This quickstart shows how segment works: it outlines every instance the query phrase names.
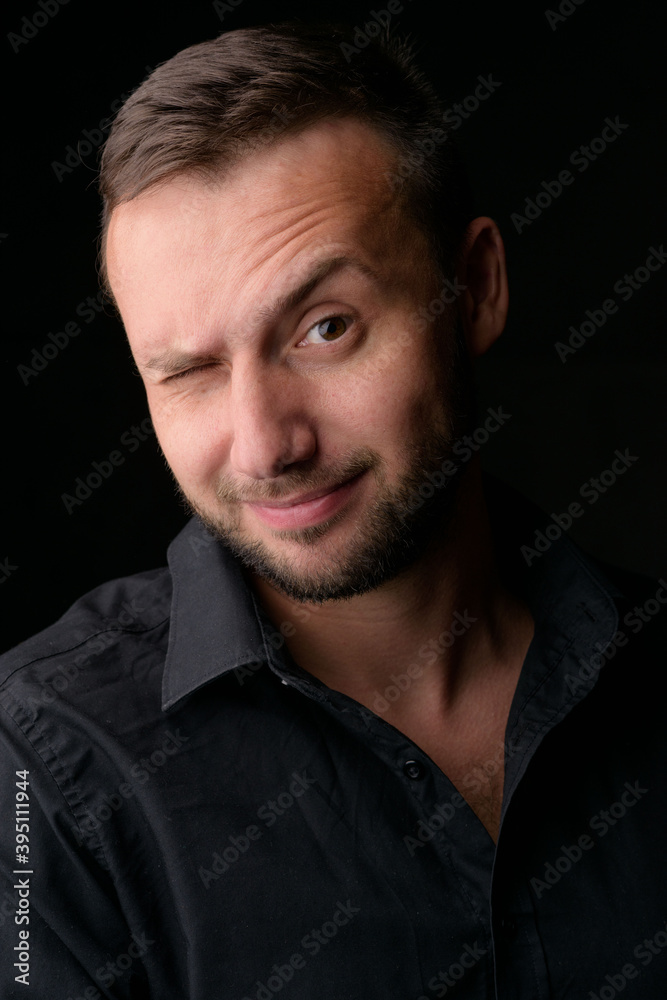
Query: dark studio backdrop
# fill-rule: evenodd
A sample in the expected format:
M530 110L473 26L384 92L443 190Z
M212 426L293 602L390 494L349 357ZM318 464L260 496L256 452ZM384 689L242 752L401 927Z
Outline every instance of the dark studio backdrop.
M184 47L234 28L283 18L320 16L350 23L350 44L363 43L362 31L389 10L396 28L417 38L423 63L448 103L464 111L458 133L463 142L480 213L494 216L505 238L511 291L510 317L504 336L478 367L480 413L499 406L512 417L480 447L484 466L542 505L547 517L579 501L584 513L571 524L570 535L594 556L658 578L667 571L667 544L662 527L666 494L662 447L665 407L664 307L667 288L665 181L664 13L648 0L613 9L599 0L495 4L392 0L392 4L242 0L167 4L142 0L100 5L84 0L26 0L10 5L3 44L9 81L5 88L5 202L0 230L7 286L2 358L5 520L0 553L1 649L5 649L51 622L85 591L110 578L162 565L167 544L186 520L150 429L141 381L134 374L120 323L98 305L95 254L99 205L95 182L101 124L150 69ZM88 479L95 486L75 505L62 500ZM610 470L617 450L632 456L621 475ZM111 474L94 476L96 464Z

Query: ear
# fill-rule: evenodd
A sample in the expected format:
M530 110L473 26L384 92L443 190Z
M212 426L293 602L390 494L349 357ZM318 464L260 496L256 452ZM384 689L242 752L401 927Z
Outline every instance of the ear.
M461 259L457 271L457 280L466 288L459 298L459 306L464 333L470 356L474 358L484 354L501 334L506 322L509 300L504 244L496 223L490 217L478 217L469 224L463 239Z

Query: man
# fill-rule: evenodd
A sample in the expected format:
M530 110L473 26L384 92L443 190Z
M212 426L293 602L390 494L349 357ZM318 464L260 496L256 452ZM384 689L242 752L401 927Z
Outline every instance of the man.
M557 532L529 566L521 551L546 519L510 491L484 480L469 435L502 426L506 413L475 414L469 365L502 333L509 301L502 239L493 219L471 216L464 180L436 98L400 45L374 43L350 61L338 29L285 26L237 31L184 51L156 70L121 110L103 155L102 272L125 326L161 447L194 518L169 548L169 567L114 581L86 596L54 626L5 656L2 680L6 832L3 836L3 996L72 997L302 998L561 997L662 996L667 970L661 823L665 820L663 707L646 693L658 666L656 608L667 600L667 589L605 574Z

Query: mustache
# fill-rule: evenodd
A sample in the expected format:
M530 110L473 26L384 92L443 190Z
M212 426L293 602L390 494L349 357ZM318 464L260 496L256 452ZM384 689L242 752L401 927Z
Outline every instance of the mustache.
M226 476L220 479L216 492L217 499L224 503L261 503L265 501L279 501L304 492L321 489L326 490L334 488L364 472L376 468L381 461L378 454L369 449L360 449L343 462L323 468L314 467L309 463L290 470L269 481L257 482L252 488L240 486L232 477Z

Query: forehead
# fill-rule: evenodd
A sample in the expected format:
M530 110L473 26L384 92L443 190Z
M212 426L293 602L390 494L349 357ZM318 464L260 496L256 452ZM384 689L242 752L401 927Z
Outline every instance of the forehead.
M136 198L117 207L111 217L107 241L107 261L112 287L123 275L126 263L134 270L137 260L146 263L157 251L156 237L170 231L172 249L187 247L196 258L222 238L227 259L251 256L255 248L254 233L267 253L304 235L316 240L330 220L351 228L363 242L385 241L388 229L395 229L399 207L395 186L391 182L396 153L387 139L365 123L350 118L320 122L302 132L245 155L218 178L207 179L193 174L181 174L146 190Z
M250 349L262 342L261 332L275 325L266 316L285 312L275 304L287 300L327 260L352 257L383 288L387 301L411 294L421 302L433 280L425 237L407 218L391 180L396 154L384 138L359 121L336 120L323 123L247 156L224 175L207 181L192 175L179 175L118 206L111 217L107 246L108 277L137 364L167 348L193 352L209 350L223 338L227 350Z

